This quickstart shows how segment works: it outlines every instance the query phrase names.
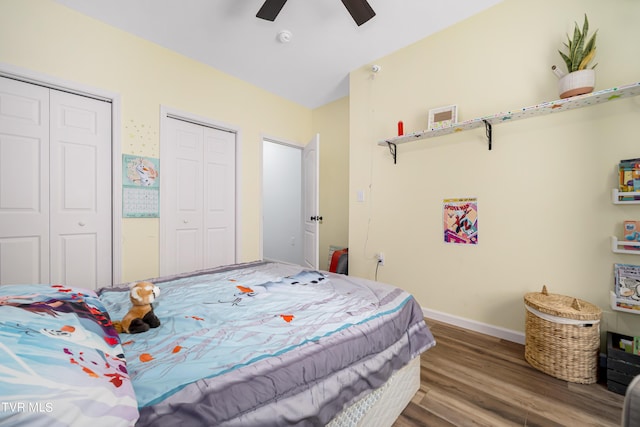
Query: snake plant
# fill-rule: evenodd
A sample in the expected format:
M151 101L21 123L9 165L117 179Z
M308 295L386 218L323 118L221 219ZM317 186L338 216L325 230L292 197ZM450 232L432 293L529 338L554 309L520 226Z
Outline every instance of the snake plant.
M566 64L568 72L571 72L586 69L588 64L592 61L595 55L596 49L595 42L596 40L597 30L587 42L587 35L589 28L589 22L586 14L585 13L583 26L582 27L582 32L576 22L572 40L567 34L568 43L564 43L564 46L568 48L568 55L559 50L560 55ZM590 68L595 68L596 64Z

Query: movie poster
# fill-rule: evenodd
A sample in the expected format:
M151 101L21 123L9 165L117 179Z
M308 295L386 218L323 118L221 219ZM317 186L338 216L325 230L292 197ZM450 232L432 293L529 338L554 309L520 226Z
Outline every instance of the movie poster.
M444 199L443 204L444 243L469 244L474 245L478 243L478 206L476 198L459 198L457 199Z

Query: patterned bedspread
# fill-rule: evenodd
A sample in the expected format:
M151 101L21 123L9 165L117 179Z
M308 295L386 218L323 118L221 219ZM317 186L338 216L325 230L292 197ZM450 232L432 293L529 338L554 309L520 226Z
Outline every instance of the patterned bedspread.
M0 285L0 424L10 426L76 426L107 425L115 427L133 425L138 417L137 404L127 370L118 336L102 304L93 291L56 285Z
M143 334L121 335L122 342L141 413L140 424L167 425L180 421L182 426L206 416L213 424L222 424L264 405L281 402L308 386L322 381L355 364L371 358L371 369L377 371L363 381L364 372L356 379L370 390L391 375L394 367L386 361L374 362L374 355L392 348L390 356L405 363L435 343L425 324L418 303L406 292L384 284L344 276L303 270L299 267L272 263L253 263L182 277L155 280L162 292L153 307L162 325ZM127 288L101 290L100 298L114 320L122 318L130 307ZM308 418L310 412L316 411L314 424L328 420L347 402L363 392L355 386L352 396L344 395L338 383L334 408L324 412L316 408L302 408L301 419ZM185 413L175 415L177 406L185 408Z

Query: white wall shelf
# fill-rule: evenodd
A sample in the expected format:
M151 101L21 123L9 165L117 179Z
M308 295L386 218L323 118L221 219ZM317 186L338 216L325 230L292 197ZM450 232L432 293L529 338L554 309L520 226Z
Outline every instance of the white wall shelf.
M614 291L610 291L610 305L612 309L612 310L629 313L636 314L640 314L640 301L639 303L637 307L639 307L637 309L622 307L617 305L616 293Z
M622 192L614 188L612 191L612 202L615 204L640 204L640 191L634 192ZM638 200L620 200L620 197L631 197L638 198Z
M616 236L611 236L611 247L613 252L623 254L640 255L640 242L636 241L618 240ZM640 196L640 192L621 192L617 189L612 189L612 202L615 204L640 204L640 200L620 200L620 196L633 197ZM610 291L610 304L612 309L616 311L631 313L636 314L640 314L640 301L636 308L629 308L618 306L617 303L616 293L614 291ZM628 249L624 246L635 248L636 249Z
M396 164L397 158L397 145L469 130L481 127L485 127L489 151L492 147L492 125L506 123L517 120L566 111L590 106L614 100L640 95L640 82L638 82L564 99L545 102L532 106L526 107L511 111L498 113L454 124L449 127L441 129L420 131L379 141L377 145L388 147Z
M612 251L616 253L640 255L640 242L634 241L618 240L616 236L612 236L611 239ZM623 248L626 246L634 247L638 249L629 249Z

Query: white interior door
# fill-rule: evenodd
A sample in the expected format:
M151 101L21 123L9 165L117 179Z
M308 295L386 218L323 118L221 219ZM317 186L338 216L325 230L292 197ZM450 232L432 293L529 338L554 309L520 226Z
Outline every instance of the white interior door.
M302 159L303 147L276 142L264 139L263 143L262 158L262 192L263 196L262 205L262 229L263 259L273 261L279 261L303 265L303 194Z
M5 78L0 78L0 284L25 283L49 283L49 90L39 86L31 85Z
M165 117L164 128L161 180L161 202L162 206L161 225L163 232L161 274L165 275L185 272L235 263L235 134L174 118Z
M54 283L91 288L112 285L111 176L111 105L106 102L0 77L0 283Z
M319 224L322 218L319 212L319 151L320 137L317 133L303 150L303 200L304 248L303 253L305 265L311 268L319 269Z

